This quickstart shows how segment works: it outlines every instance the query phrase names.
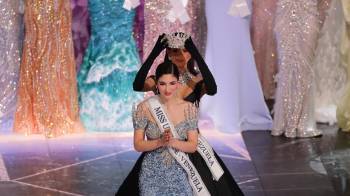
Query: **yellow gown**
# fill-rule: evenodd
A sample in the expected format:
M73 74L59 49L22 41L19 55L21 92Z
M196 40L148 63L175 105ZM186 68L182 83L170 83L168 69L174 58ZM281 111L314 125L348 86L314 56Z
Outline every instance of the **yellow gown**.
M339 127L344 131L349 132L350 132L350 82L349 78L350 74L350 1L348 0L342 0L343 9L345 21L345 26L344 31L342 36L341 55L341 61L347 68L348 79L345 93L341 101L338 105L337 110L337 119Z
M79 119L76 74L76 70L71 32L71 14L70 1L54 0L25 0L25 38L21 63L17 105L14 123L14 131L18 133L29 134L38 133L50 137L70 133L82 131Z

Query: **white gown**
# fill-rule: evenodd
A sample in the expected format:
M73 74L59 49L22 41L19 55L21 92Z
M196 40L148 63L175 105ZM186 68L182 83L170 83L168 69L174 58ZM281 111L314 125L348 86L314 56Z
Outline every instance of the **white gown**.
M347 77L347 69L341 62L340 50L342 33L344 29L344 16L341 1L339 0L332 0L327 16L321 31L317 46L315 59L313 63L315 68L316 95L315 96L315 118L317 122L327 123L332 124L336 123L336 106L339 102L342 95L343 95Z
M207 38L206 61L216 80L218 90L216 95L212 96L203 96L201 103L201 115L210 117L219 131L230 132L237 132L243 130L263 130L270 129L272 125L272 121L267 107L264 101L263 95L254 60L253 52L250 39L249 26L250 21L248 17L231 16L227 13L233 0L208 0L206 3L206 10L208 30ZM250 6L252 1L247 1Z

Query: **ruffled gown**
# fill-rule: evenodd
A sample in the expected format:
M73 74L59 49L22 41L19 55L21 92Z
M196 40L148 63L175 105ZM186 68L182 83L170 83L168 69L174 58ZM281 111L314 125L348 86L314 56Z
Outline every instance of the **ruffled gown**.
M111 132L132 131L131 110L131 104L138 102L142 99L142 94L133 92L132 90L132 82L138 69L140 62L134 38L132 34L133 30L133 23L135 14L135 10L127 10L123 8L124 0L107 0L103 1L97 0L89 0L89 9L91 25L91 36L78 76L80 115L82 121L85 127L88 131L106 131Z

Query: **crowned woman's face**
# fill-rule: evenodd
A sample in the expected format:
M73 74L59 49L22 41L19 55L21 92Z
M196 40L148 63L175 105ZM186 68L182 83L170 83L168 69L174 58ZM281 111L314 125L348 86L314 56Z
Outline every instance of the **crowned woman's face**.
M168 48L167 51L169 59L170 60L175 64L177 65L179 69L183 69L186 68L187 63L191 58L191 54L185 49Z
M179 85L178 80L173 74L164 74L158 79L157 83L157 87L159 91L161 97L167 100L174 98Z

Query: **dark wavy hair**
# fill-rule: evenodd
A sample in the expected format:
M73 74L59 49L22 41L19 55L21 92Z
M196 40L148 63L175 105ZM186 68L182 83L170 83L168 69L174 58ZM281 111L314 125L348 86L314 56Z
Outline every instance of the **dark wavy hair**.
M174 75L177 79L178 81L179 79L179 71L176 65L170 61L166 61L158 65L156 71L155 76L156 82L162 76L166 74L170 74Z
M191 57L188 62L187 65L187 69L192 75L197 76L195 75L199 74L199 72L200 71L196 70L195 62L193 58ZM164 62L171 62L171 59L170 61L167 51L164 58Z

